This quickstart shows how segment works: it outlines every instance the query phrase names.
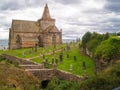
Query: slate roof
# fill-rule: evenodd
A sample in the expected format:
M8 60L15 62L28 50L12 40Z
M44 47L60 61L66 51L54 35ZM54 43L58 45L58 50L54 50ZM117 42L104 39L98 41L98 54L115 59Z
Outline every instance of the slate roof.
M24 32L22 33L27 32L39 32L39 27L37 23L38 22L32 21L18 20L13 20L12 23L12 29L16 32Z

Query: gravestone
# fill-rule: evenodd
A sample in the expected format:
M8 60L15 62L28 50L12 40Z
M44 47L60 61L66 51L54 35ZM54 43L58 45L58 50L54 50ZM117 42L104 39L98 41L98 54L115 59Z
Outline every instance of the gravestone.
M58 59L55 59L56 64L58 64Z
M80 50L81 47L80 42L78 46Z
M59 57L60 59L61 64L63 60L63 53L60 53Z
M67 59L69 59L69 54L67 54Z
M74 57L74 61L78 60L77 59L75 55Z
M48 59L46 57L45 62L48 63Z
M54 64L54 58L52 58L52 64Z
M22 56L25 57L26 55L25 51L24 53L23 51Z
M83 70L86 70L86 65L85 61L83 61L82 66Z
M43 53L43 59L45 59L45 55Z
M32 55L32 50L29 50L29 54Z
M38 50L37 45L37 44L35 44L35 52L37 52L37 48Z
M66 51L70 51L70 49L71 49L69 44L67 44L66 47Z

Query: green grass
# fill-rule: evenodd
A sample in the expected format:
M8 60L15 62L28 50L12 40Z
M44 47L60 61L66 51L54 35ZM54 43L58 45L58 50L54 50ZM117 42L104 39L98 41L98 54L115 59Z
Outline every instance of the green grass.
M4 53L19 57L20 58L32 58L34 59L30 59L33 61L41 64L43 60L42 56L44 53L45 57L46 58L47 58L49 63L53 62L52 61L52 58L54 58L58 59L58 69L64 70L70 72L70 66L72 63L72 71L71 73L78 75L83 75L85 71L85 70L82 69L82 64L84 60L86 64L86 72L89 76L94 75L94 65L93 60L86 56L82 55L79 48L78 47L78 43L76 44L71 44L70 47L71 45L71 50L70 52L66 51L62 51L63 55L63 61L61 64L59 60L59 56L61 52L60 51L55 53L53 57L53 53L52 53L48 55L46 55L47 53L52 52L53 52L54 48L53 46L46 48L41 48L43 47L38 48L38 52L35 52L33 49L33 51L30 55L30 52L31 48L27 48L14 50L0 51L0 54ZM63 47L63 48L67 45L65 44L57 46L56 45L56 49L59 49ZM77 57L77 61L74 61L73 57L75 56ZM68 60L66 55L69 54L70 57L69 58ZM23 56L23 52L25 52L25 56Z
M59 69L70 72L70 66L72 63L72 72L71 73L78 75L84 75L85 73L85 71L87 71L86 72L89 76L93 76L94 74L94 64L92 59L86 56L82 55L79 48L78 49L78 44L74 45L71 45L71 51L70 52L66 51L62 51L63 55L63 61L64 62L60 63L59 58L59 56L61 52L56 52L54 56L52 55L54 54L51 54L44 57L47 58L49 63L52 63L52 58L58 59L58 69ZM41 63L43 60L43 58L41 57L37 58L31 60L38 63ZM84 60L86 64L86 70L85 70L82 69L82 66ZM76 62L75 60L74 62L74 56L78 57L77 58ZM70 59L67 59L67 55L68 53L70 57L68 58Z
M31 60L35 62L36 62L40 64L42 63L42 60L39 58L35 58Z
M3 52L2 49L1 51L0 49L0 56Z
M34 48L32 51L32 48L26 48L14 50L6 50L4 51L0 50L0 54L8 54L19 57L20 58L29 58L37 56L39 56L39 55L44 53L45 54L49 52L51 52L55 49L53 48L55 47L51 46L47 48L45 48L39 47L37 52L35 52ZM60 49L60 48L65 46L65 44L57 46L56 45L56 49ZM30 49L32 52L33 53L30 53ZM23 54L24 52L24 56Z

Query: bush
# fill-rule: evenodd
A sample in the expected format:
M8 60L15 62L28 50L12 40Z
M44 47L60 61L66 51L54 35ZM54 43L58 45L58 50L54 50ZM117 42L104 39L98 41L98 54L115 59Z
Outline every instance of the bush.
M50 82L48 85L48 87L44 90L79 90L79 83L77 82L68 81L62 80L57 79L59 78L54 77Z
M80 83L80 89L87 90L112 90L114 88L118 87L120 84L120 69L119 71L120 67L120 62L119 64L115 64L112 66L110 66L106 69L97 75L98 76L91 77L87 80Z
M113 37L109 38L110 39L104 41L98 46L96 50L95 55L96 58L109 59L109 60L116 59L120 58L120 38L116 37Z

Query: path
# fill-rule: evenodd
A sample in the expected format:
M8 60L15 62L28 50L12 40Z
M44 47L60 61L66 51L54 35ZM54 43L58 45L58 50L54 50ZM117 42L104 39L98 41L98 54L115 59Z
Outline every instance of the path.
M36 58L44 56L41 54L40 56L37 56L29 58L25 58L26 60L30 60ZM48 55L53 54L53 52L48 52L48 53L43 55ZM56 52L54 53L58 52L62 51L62 49L59 49L54 51Z

